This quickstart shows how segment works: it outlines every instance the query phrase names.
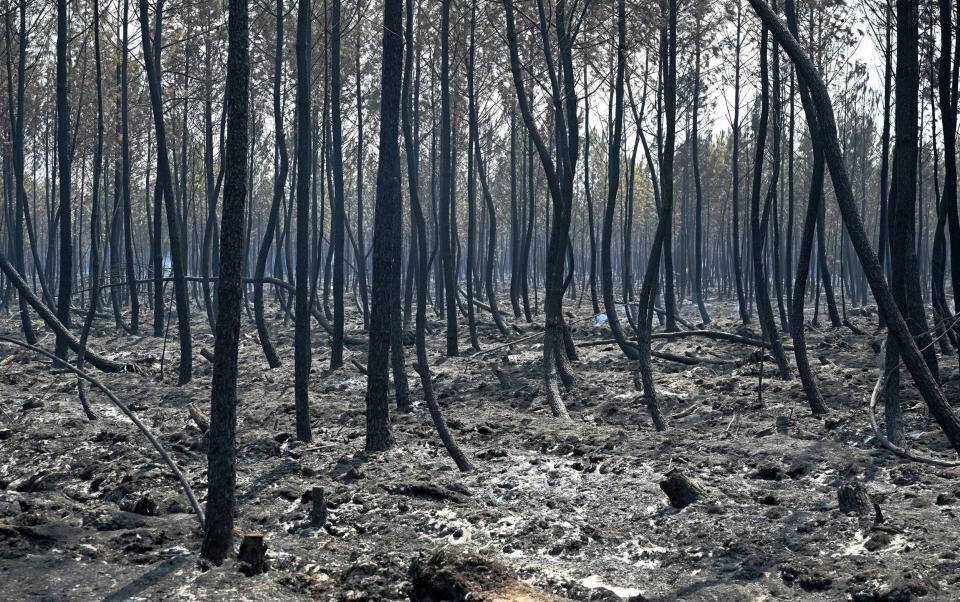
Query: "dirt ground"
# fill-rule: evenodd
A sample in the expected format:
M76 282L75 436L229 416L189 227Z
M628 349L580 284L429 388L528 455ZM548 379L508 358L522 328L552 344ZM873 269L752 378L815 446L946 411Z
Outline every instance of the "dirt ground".
M314 374L310 380L314 443L294 442L292 327L274 314L274 332L285 365L268 371L249 319L243 323L238 414L238 531L265 534L270 572L245 578L232 560L212 569L197 562L201 532L177 483L140 434L98 391L89 393L99 420L86 421L77 400L75 379L30 353L0 344L1 356L17 355L0 372L0 600L409 600L412 594L410 564L441 548L460 549L505 563L524 583L571 600L956 600L960 589L960 470L907 462L875 446L865 404L877 376L878 337L822 327L807 331L813 368L832 412L824 419L810 416L798 381L778 381L767 359L761 400L757 398L759 363L746 346L702 339L655 343L665 351L724 361L693 366L655 359L655 375L670 430L657 434L633 386L630 363L614 345L585 347L573 365L579 381L564 395L573 421L554 420L541 393L540 342L537 337L480 357L441 358L443 327L428 340L438 395L454 434L477 468L462 476L445 454L419 396L419 382L410 369L415 412L392 416L397 445L386 454L363 455L365 378L349 360L365 363L365 349L348 349L346 368L327 374L327 336L315 332ZM147 374L98 375L155 433L186 474L202 504L205 496L205 439L187 413L190 405L208 406L211 365L198 355L192 384L175 387L175 338L167 342L163 381L159 373L162 339L117 335L110 320L101 320L91 338L93 347L119 360L141 362ZM907 442L912 449L949 457L949 447L909 383L905 388ZM670 506L658 483L674 468L699 481L707 496L682 510ZM884 517L842 514L836 492L847 481L861 481ZM320 530L309 527L310 489L322 486L330 506L327 522ZM606 338L606 329L592 325L585 302L573 332L578 342ZM960 412L956 358L943 358L946 392ZM736 333L732 305L709 305L716 319L710 328ZM486 323L479 330L485 349L508 340ZM876 320L867 309L852 319L867 333L874 333ZM195 349L212 349L212 339L198 320ZM16 336L18 323L13 315L0 319L0 332ZM682 314L693 322L697 309L687 303Z

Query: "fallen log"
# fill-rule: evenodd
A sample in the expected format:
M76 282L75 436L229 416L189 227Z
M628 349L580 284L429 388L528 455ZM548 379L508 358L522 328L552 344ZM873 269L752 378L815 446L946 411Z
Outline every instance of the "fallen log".
M191 404L188 408L188 412L191 418L201 433L206 433L209 428L209 421L203 413L195 404Z
M690 354L680 355L672 353L660 351L651 351L651 355L656 358L688 365L710 364L713 365L730 365L736 363L735 361L730 361L719 359L697 356Z
M79 340L51 311L33 292L14 267L1 252L0 254L0 268L17 290L19 295L30 305L52 331L63 338L73 352L79 353L82 347ZM133 370L133 364L123 364L109 359L87 348L85 352L85 360L103 372L124 372Z
M540 331L535 333L515 339L488 349L476 352L468 357L473 358L482 356L516 344L522 342L544 335L544 331Z

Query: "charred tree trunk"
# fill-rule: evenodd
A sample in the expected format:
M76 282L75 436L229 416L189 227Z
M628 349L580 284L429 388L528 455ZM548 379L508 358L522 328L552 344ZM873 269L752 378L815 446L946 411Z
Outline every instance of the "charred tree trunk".
M898 0L896 4L897 30L895 87L897 91L895 104L894 127L893 178L889 203L892 218L891 229L891 291L911 333L923 351L927 365L934 379L939 379L935 348L931 345L922 300L919 279L919 264L916 247L917 152L919 141L917 126L919 115L919 86L918 17L919 10L917 0ZM900 404L897 389L899 378L893 375L887 389L886 418L887 435L891 442L897 443L900 436ZM887 342L887 369L899 372L898 364L899 342L891 332Z
M446 319L446 356L455 356L459 354L458 333L456 273L452 248L451 213L452 198L451 149L451 119L449 83L450 79L449 58L449 28L451 0L441 0L441 76L440 156L439 233L439 252L444 284Z
M701 25L698 19L695 37L695 60L694 83L691 133L692 157L692 164L695 192L695 247L693 291L696 304L703 324L709 324L711 320L704 304L703 293L703 225L702 221L703 205L703 196L700 170L699 149L699 121L701 57L700 29Z
M277 227L280 209L284 194L284 188L289 165L283 121L282 100L283 44L284 35L283 20L283 0L277 0L275 8L276 12L276 46L275 50L273 104L276 153L278 157L278 168L273 185L273 197L268 215L262 242L257 256L254 279L254 306L255 320L262 349L270 367L277 368L282 364L271 340L264 316L263 281L266 269L266 264Z
M781 378L785 379L789 378L789 371L770 301L764 254L765 241L772 197L775 193L777 172L779 133L775 128L774 135L774 167L764 205L761 211L760 201L770 100L768 65L768 55L769 37L766 25L762 27L760 42L760 72L761 76L760 99L761 104L757 136L751 197L751 223L754 288L758 316L765 338L770 342Z
M366 414L366 436L365 449L369 452L386 450L393 445L393 439L389 419L388 386L391 339L391 310L399 301L400 237L395 234L402 226L402 209L398 137L402 76L403 40L398 34L402 29L403 0L385 0L383 14L380 132L376 195L374 219L373 280L367 373ZM449 9L449 0L445 4Z
M467 156L467 190L468 210L466 267L465 276L468 329L471 346L476 352L480 349L477 333L474 304L475 271L476 259L475 255L477 234L476 219L476 179L475 150L477 142L477 130L475 122L476 106L474 78L474 70L476 53L475 32L475 16L476 10L475 5L471 8L470 29L470 36L467 65L468 129Z
M740 117L741 59L743 40L743 14L739 3L737 3L734 79L734 113L732 127L732 193L731 197L732 211L732 245L733 267L738 306L741 321L745 325L749 324L751 319L744 287L741 252L739 200L740 194L740 178L739 174L740 154L741 128Z
M601 283L603 304L611 331L619 347L629 359L637 359L636 349L627 343L626 338L620 323L614 299L612 261L613 234L612 230L620 179L620 164L621 144L623 132L624 96L624 83L626 58L625 35L625 22L620 22L618 17L617 50L616 70L612 93L615 99L614 104L613 119L607 158L607 197L602 227L601 248ZM624 256L623 261L630 260Z
M806 351L804 309L807 281L810 269L814 236L821 204L823 200L822 190L824 175L823 143L817 114L810 97L806 82L801 77L797 82L810 137L812 142L812 171L810 175L810 188L806 214L801 237L796 276L791 304L790 325L795 357L802 386L812 412L817 415L826 414L827 408L810 367ZM792 34L797 37L798 31L794 0L785 0L785 14Z
M121 124L121 179L120 184L122 193L125 263L125 273L130 299L130 334L136 334L139 330L140 303L134 263L132 204L130 189L130 174L129 107L128 65L129 57L129 27L123 27L123 47L121 63L121 108L120 112ZM124 0L124 23L128 23L129 1Z
M589 118L590 114L587 67L585 65L584 70L584 185L584 192L588 221L590 247L589 266L591 305L594 315L598 315L600 311L597 289L597 278L596 274L597 256L596 232L595 231L593 198L590 181L590 154L591 134Z
M235 454L237 361L243 292L244 216L247 191L247 176L249 77L249 32L246 0L230 0L228 10L228 49L226 83L227 130L223 169L225 173L219 261L218 304L212 385L208 459L208 492L204 540L201 555L218 564L233 550L233 528L235 508Z
M26 21L26 0L19 0L19 20L16 107L14 107L14 98L11 61L12 47L10 33L10 12L5 13L5 28L7 51L7 79L8 101L12 143L12 159L15 183L14 196L14 219L8 223L8 232L10 236L10 246L16 269L21 276L26 276L23 229L25 220L29 211L24 183L25 178L24 139L24 98L26 71L27 28ZM35 344L37 340L29 313L29 304L22 295L18 295L19 315L24 338L30 344ZM39 267L39 262L35 261L35 265ZM44 281L41 276L41 286Z
M171 259L173 269L180 345L180 361L178 382L183 385L192 379L192 348L189 300L186 278L187 270L179 218L175 204L165 129L160 76L155 60L159 53L159 40L151 41L149 22L149 6L147 0L140 0L140 15L141 33L145 68L147 72L157 145L157 183L161 188L167 218ZM157 20L161 18L163 6L161 2L157 7ZM155 56L154 42L158 45Z
M330 147L330 156L333 184L331 239L333 254L333 273L332 280L334 307L333 334L331 344L330 369L337 369L343 365L344 311L344 278L345 248L344 239L345 217L343 160L342 156L341 93L341 40L342 24L340 0L332 0L331 19L330 59L331 81L331 109L332 143ZM363 259L360 253L356 258L359 263ZM358 264L357 269L363 269Z
M57 305L57 318L68 329L70 324L73 276L73 242L71 200L71 167L72 157L70 139L70 129L68 98L67 63L67 45L68 41L67 20L67 0L58 0L56 14L57 26L56 49L56 90L57 142L59 185L59 271ZM67 342L61 334L56 337L56 357L65 360L67 351Z
M312 56L311 41L312 17L310 0L300 0L297 19L296 50L297 75L296 88L297 138L296 207L296 257L295 276L296 280L295 305L295 399L297 439L307 442L312 440L311 425L309 415L308 383L311 363L309 291L310 278L309 265L310 251L309 246L310 182L312 174L311 126L312 110L310 99Z

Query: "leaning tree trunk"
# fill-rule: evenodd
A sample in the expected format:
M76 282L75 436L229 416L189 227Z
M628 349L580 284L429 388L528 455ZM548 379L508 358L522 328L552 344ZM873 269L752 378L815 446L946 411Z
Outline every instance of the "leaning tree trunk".
M93 179L90 221L90 295L87 313L82 326L76 363L78 371L84 369L85 350L91 327L98 311L100 295L99 290L102 274L100 243L100 178L103 172L104 120L102 84L102 72L100 43L99 0L93 0L94 13L93 17L95 65L96 70L97 138L93 162ZM92 420L94 416L86 398L83 379L78 376L77 384L79 397L83 408L88 418Z
M78 354L81 348L80 341L71 332L68 328L61 323L53 311L35 295L28 284L4 255L0 253L0 269L9 281L26 300L50 330L63 339L68 347ZM109 359L88 349L85 353L88 362L98 369L105 372L125 372L131 367Z
M661 186L658 222L639 297L638 320L639 331L637 336L638 352L637 368L634 375L635 386L641 390L656 430L661 431L666 429L666 424L660 411L651 364L651 344L652 316L654 309L654 295L660 271L660 263L669 222L664 215L672 213L674 198L674 175L676 116L676 91L675 60L664 63L663 105L665 112L664 133L660 160ZM661 57L669 54L667 48L675 45L677 30L677 0L668 0L666 4L668 15L661 28Z
M254 308L255 320L261 345L269 366L275 369L282 364L271 340L264 316L263 285L267 261L278 223L280 207L283 200L285 183L289 167L289 162L283 123L282 98L283 44L283 0L277 0L276 37L273 101L274 121L276 151L278 156L278 169L273 185L273 197L268 216L263 239L257 256L254 279Z
M557 166L537 128L525 89L521 71L512 0L504 0L511 71L520 108L529 139L535 146L545 173L553 208L547 255L544 308L545 312L545 329L543 353L544 388L551 411L556 417L569 418L556 383L557 370L566 384L573 384L563 349L566 330L562 315L564 284L564 266L569 229L574 172L577 150L577 117L576 96L572 71L571 39L565 29L567 16L562 14L556 20L557 38L564 77L562 93L554 65L547 19L542 2L538 2L539 24L544 53L550 65L551 92L556 123L554 127L558 144L558 157L564 162ZM558 9L565 9L562 1Z
M804 391L812 412L817 416L827 413L827 408L810 367L806 349L805 334L804 305L807 281L810 269L815 230L823 196L824 162L820 129L817 116L806 83L803 79L798 79L798 85L802 104L807 121L809 134L813 143L812 147L813 163L810 178L810 189L806 214L802 232L789 321L798 371ZM787 0L785 4L785 14L792 33L796 35L798 30L794 5L794 0Z
M471 470L472 466L451 435L432 390L432 382L425 342L427 293L429 272L426 236L426 225L419 197L419 189L416 138L411 115L413 111L410 90L410 56L413 52L413 2L409 1L406 8L407 22L405 41L408 52L408 58L404 70L402 97L402 112L403 136L407 158L408 178L411 206L411 216L416 234L417 260L419 264L416 270L417 278L417 302L415 334L417 361L416 367L421 377L425 399L434 424L445 447L460 470L465 472Z
M638 359L636 350L632 345L628 344L619 320L614 299L612 265L612 230L620 178L620 156L623 131L624 97L624 76L626 59L625 34L625 23L618 29L616 70L613 93L615 98L612 128L609 144L607 160L608 175L607 180L607 196L602 226L601 245L601 287L603 303L611 331L619 347L629 359ZM622 261L629 261L629 257L624 257ZM630 299L624 299L624 303L628 303Z

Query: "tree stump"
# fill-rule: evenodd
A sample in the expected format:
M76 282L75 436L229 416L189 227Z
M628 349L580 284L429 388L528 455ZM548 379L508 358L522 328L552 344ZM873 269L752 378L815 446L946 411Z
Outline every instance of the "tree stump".
M659 483L660 487L667 496L671 505L677 508L683 508L705 496L705 492L699 484L682 473L678 469L673 469L665 475L665 479Z
M852 481L844 484L838 489L838 501L840 511L845 514L853 513L862 516L870 514L875 509L869 495L861 484L857 482Z
M318 528L322 527L325 523L327 518L327 509L325 501L325 494L322 487L313 487L311 491L311 526Z
M498 366L494 364L493 369L495 374L500 382L501 388L507 390L511 390L515 388L515 383L511 375L503 370Z
M266 572L268 568L266 557L267 546L261 533L246 533L244 536L240 545L237 557L239 571L248 577Z

